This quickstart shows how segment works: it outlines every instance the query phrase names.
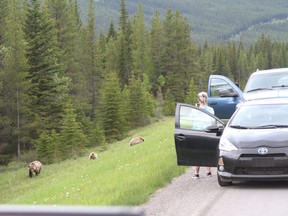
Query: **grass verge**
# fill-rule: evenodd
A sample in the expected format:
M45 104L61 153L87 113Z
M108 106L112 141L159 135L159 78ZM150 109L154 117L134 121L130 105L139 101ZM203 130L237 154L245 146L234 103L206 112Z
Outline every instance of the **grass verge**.
M89 151L86 157L80 157L74 160L69 160L56 164L44 165L40 175L31 179L28 176L28 168L24 167L14 171L0 173L0 204L50 205L81 205L116 206L121 205L130 206L134 206L142 204L146 202L151 194L171 181L175 177L180 175L185 172L185 167L181 167L177 166L174 139L174 118L168 118L164 120L134 131L131 134L127 139L110 144L108 150L98 153L98 158L95 160L88 160ZM143 143L133 146L128 145L130 139L135 136L141 136L146 139Z

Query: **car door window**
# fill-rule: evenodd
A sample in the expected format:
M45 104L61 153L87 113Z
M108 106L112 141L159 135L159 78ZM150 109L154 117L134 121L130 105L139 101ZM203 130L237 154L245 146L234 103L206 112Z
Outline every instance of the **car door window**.
M217 124L217 122L214 117L211 116L201 110L201 108L199 109L194 108L185 106L181 106L180 111L180 128L183 129L203 130L204 130L209 126Z
M210 93L211 97L229 97L237 96L237 92L235 92L235 91L231 85L226 81L222 79L218 78L213 78L211 81L211 86Z

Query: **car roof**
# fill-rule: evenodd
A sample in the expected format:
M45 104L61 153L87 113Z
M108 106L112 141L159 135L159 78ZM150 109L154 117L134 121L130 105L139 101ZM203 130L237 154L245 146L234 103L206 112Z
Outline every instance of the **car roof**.
M281 73L279 74L283 73L287 73L288 75L288 68L278 68L274 69L260 70L258 70L250 75L252 76L266 74L266 75L268 74L272 74L279 73L277 74Z
M245 101L239 105L243 106L255 105L274 104L288 104L288 98L265 98L263 99L257 99L253 100Z

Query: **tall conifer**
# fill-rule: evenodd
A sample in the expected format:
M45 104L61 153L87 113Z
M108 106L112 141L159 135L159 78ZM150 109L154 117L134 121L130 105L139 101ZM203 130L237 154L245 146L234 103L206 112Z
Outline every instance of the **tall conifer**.
M163 71L162 75L166 78L166 82L165 91L168 89L177 102L183 102L188 90L189 82L194 73L197 72L197 67L196 51L191 39L191 29L186 19L181 16L179 12L174 13L168 8L163 23L164 36L163 51L161 56L163 63L162 71Z
M65 107L65 112L63 118L63 120L60 127L59 141L59 147L61 150L62 157L60 158L66 159L71 157L72 156L77 156L82 155L80 154L84 152L84 150L88 143L88 140L83 131L80 124L77 120L75 110L71 102L68 102Z
M143 11L142 10L142 6L143 5L139 4L138 9L138 11L133 20L132 29L131 39L132 45L132 73L136 78L140 78L143 79L143 75L145 74L150 75L151 73L151 60L148 53L148 41L149 43L148 36L149 38L148 32L146 28Z
M46 8L41 8L40 0L31 0L27 13L27 19L25 25L25 33L28 47L27 50L27 55L29 66L29 73L28 77L31 82L32 86L29 90L29 93L32 98L32 104L31 108L33 111L33 115L35 119L36 130L49 130L57 128L63 112L63 106L67 97L69 79L63 76L63 72L59 64L59 56L55 31L53 21Z
M7 6L8 0L1 0L0 3L0 71L3 68L4 64L3 60L4 56L4 39L5 25L5 19L7 15Z
M123 106L124 102L121 92L119 79L116 73L112 71L107 72L101 90L101 100L100 111L101 121L107 141L119 140L123 138L126 134L127 128L127 123L125 119L124 109L128 108Z
M163 88L163 85L159 85L158 81L157 83L158 78L162 76L163 77L162 69L163 65L162 58L161 58L163 50L163 25L160 19L160 14L159 12L155 12L155 13L152 20L152 25L150 33L150 48L151 58L153 62L153 71L151 74L150 80L152 85L152 90L155 96L158 90L163 91L162 86Z
M156 102L153 96L149 93L150 87L149 80L147 75L145 74L144 73L143 80L143 81L135 76L133 76L130 80L128 88L129 90L128 98L129 102L129 106L127 107L129 111L129 115L128 117L130 124L133 127L131 128L143 126L149 123L149 119L153 116L153 112L156 106Z
M21 152L21 145L24 146L25 141L28 131L24 129L27 128L28 119L27 117L28 113L27 106L29 101L26 93L30 83L25 81L27 74L27 60L25 54L25 47L24 33L22 30L22 20L23 14L21 8L21 4L19 0L12 0L7 2L7 16L5 19L5 30L3 35L5 47L6 47L4 59L5 67L1 76L1 80L3 83L3 88L0 94L2 99L0 105L2 124L4 123L8 124L5 126L7 133L1 135L1 139L7 139L11 148L16 150L14 152L19 156ZM4 122L3 119L7 119Z
M88 22L85 28L84 43L84 49L85 49L84 53L85 59L83 59L85 66L85 72L86 77L85 77L88 87L88 98L91 108L89 113L91 118L94 119L96 118L96 110L99 103L99 91L101 83L101 78L100 63L101 65L99 54L99 50L97 45L96 30L96 17L94 7L94 0L89 0L88 18Z
M118 42L118 46L119 54L117 64L118 62L119 73L118 77L119 76L122 88L126 85L127 85L131 76L131 32L132 32L131 28L131 24L129 20L127 19L129 18L128 11L126 7L126 2L125 0L121 0L120 7L119 27Z

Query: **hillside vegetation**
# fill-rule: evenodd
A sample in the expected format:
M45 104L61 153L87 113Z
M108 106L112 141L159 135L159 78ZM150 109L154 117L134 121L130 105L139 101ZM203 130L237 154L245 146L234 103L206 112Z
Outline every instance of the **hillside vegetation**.
M28 4L20 4L21 0L0 1L0 83L0 165L6 166L15 157L27 162L38 158L44 163L51 164L74 157L81 156L85 149L103 145L126 138L129 130L147 125L164 116L174 116L176 103L184 102L193 104L197 99L197 92L206 91L208 77L212 74L220 74L226 76L243 87L250 74L257 69L263 69L287 67L288 59L288 47L286 43L273 41L264 34L246 49L242 42L219 45L204 44L202 47L191 40L194 36L191 32L190 25L180 12L168 8L166 12L153 14L153 21L151 26L146 25L145 18L148 10L135 1L133 5L138 6L136 11L126 8L125 0L120 0L119 11L119 25L112 24L107 32L97 35L96 31L101 26L96 17L95 11L103 11L95 8L94 0L86 1L89 5L85 15L88 22L82 23L79 5L74 1L45 0L45 4L40 0L27 1ZM112 3L114 1L99 1L99 4ZM170 0L169 5L174 6Z
M243 37L243 41L250 44L255 42L258 37L263 33L268 35L276 40L287 41L288 31L288 12L287 14L288 1L284 0L273 1L267 0L256 0L252 1L246 0L180 0L159 0L155 1L139 0L126 0L126 4L130 15L134 15L137 11L138 3L142 4L147 24L150 24L153 15L157 10L164 16L168 7L173 10L177 10L185 17L186 17L192 28L192 36L194 41L198 43L204 43L206 40L209 43L222 43L231 40L239 40L239 37ZM95 6L98 32L101 29L107 31L110 21L118 22L120 0L97 0ZM82 9L83 14L87 11L88 5L88 1L84 0L78 0Z
M86 157L82 157L65 161L57 164L47 165L44 164L43 169L40 175L30 179L28 176L28 171L26 166L14 171L7 171L0 173L0 204L38 204L49 205L53 204L62 205L138 205L147 201L149 195L159 188L170 182L173 177L180 175L184 172L184 167L177 167L173 134L174 122L174 118L169 118L152 125L133 131L130 137L122 141L111 144L108 150L102 152L98 152L98 159L94 160L88 160L89 151ZM142 143L131 147L128 145L129 139L134 136L143 136L146 140Z

